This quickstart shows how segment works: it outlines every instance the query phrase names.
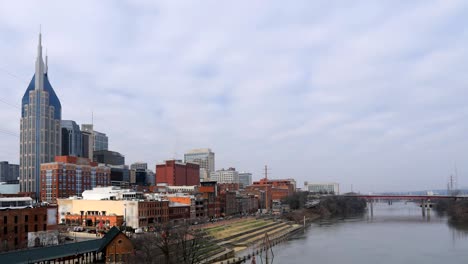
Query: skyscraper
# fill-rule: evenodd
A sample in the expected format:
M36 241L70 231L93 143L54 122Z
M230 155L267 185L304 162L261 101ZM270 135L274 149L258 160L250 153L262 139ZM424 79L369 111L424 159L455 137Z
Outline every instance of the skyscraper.
M194 149L185 154L184 155L184 162L197 163L200 167L200 180L203 181L208 181L211 173L214 172L215 168L215 154L208 148L203 148L201 149Z
M91 124L82 124L81 128L82 138L82 151L83 157L88 158L93 161L94 140L94 134L93 125Z
M39 34L39 41L37 51L37 57L35 65L35 73L22 99L22 113L20 125L20 190L24 192L35 192L38 199L40 192L39 188L40 172L40 164L53 161L54 157L61 154L61 105L57 96L48 79L48 74L47 55L45 65L42 56L41 34Z
M82 136L81 131L78 125L75 121L69 120L61 120L62 140L62 147L61 156L72 156L81 157L83 156L82 151Z

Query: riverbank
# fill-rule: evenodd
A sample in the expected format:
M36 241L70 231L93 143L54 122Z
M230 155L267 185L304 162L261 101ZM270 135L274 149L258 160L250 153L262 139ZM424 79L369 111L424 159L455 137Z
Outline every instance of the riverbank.
M464 224L468 223L468 201L464 200L457 201L451 200L440 200L436 202L435 207L436 211L441 214L445 213L450 217L450 221L453 222L457 223Z
M218 259L218 263L235 263L239 261L250 259L253 255L257 255L264 251L267 247L269 248L288 239L293 234L299 230L302 230L302 226L297 224L282 220L255 218L249 218L245 219L240 219L234 222L224 224L208 228L204 228L204 230L217 245L233 251L235 257L231 257L227 259ZM211 263L209 260L207 263Z
M293 221L297 223L303 223L305 218L307 224L322 218L343 217L351 215L355 215L364 213L366 208L366 202L364 199L353 197L329 196L319 198L320 202L311 208L302 208L292 211L288 213L283 216L284 220Z

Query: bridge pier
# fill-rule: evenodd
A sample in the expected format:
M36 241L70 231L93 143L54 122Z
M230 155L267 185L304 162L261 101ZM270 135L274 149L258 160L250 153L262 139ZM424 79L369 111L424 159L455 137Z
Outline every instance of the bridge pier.
M370 211L371 219L373 216L373 199L369 199L368 202L368 207Z
M422 212L422 216L425 217L426 213L426 200L423 199L421 204Z

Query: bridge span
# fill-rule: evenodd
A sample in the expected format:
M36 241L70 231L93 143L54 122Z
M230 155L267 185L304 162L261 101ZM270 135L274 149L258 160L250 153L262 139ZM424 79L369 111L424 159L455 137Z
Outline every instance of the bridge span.
M451 199L455 200L462 199L468 199L468 197L466 196L441 195L397 195L375 194L366 195L362 194L351 194L349 195L344 195L342 196L349 197L356 197L365 199L370 200L372 199L375 200L381 199L388 200L392 199L397 200L430 200Z

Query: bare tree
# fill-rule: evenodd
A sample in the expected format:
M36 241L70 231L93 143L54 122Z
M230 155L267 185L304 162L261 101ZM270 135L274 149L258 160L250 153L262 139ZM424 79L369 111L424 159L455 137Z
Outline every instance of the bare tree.
M157 227L154 233L139 234L133 240L137 253L134 259L136 263L146 263L183 264L196 264L201 262L203 257L204 251L208 245L202 231L198 229L192 229L190 225L185 225L176 226L170 222Z

